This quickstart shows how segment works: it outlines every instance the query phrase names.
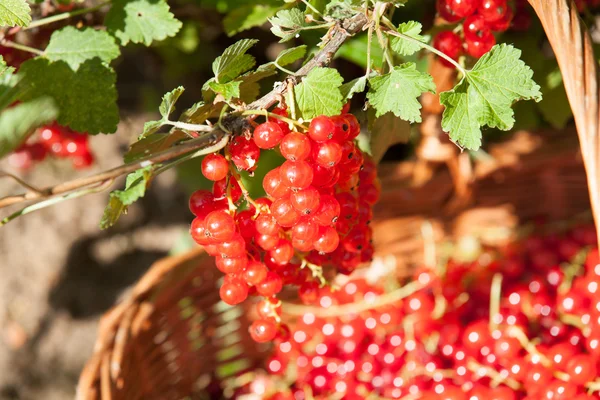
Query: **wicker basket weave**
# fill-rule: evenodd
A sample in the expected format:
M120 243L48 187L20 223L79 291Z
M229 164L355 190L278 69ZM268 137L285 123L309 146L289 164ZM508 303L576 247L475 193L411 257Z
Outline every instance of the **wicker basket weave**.
M489 244L503 244L509 240L522 220L541 217L556 221L573 218L590 211L590 197L597 222L600 209L600 171L599 108L596 63L591 51L591 42L575 11L569 8L566 0L529 0L541 20L556 54L563 74L568 96L574 112L581 148L576 140L575 132L543 133L517 132L510 140L489 147L493 161L477 161L468 181L457 184L456 171L441 167L433 170L427 180L415 179L423 161L381 165L382 197L375 210L374 238L378 256L392 255L397 262L399 275L408 273L411 266L423 262L425 241L440 241L472 235ZM219 301L217 282L220 275L211 258L198 249L182 256L172 257L157 262L132 290L123 302L108 312L102 319L94 354L85 367L79 380L77 398L81 400L190 399L209 399L213 376L226 380L260 364L266 353L250 340L247 331L250 321L249 305L229 307Z

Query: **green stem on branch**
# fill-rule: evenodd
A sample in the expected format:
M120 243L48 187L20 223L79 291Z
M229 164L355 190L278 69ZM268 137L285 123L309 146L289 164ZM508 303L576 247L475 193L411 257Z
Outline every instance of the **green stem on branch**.
M19 44L9 40L5 39L0 42L4 47L8 47L27 52L34 54L39 56L40 55L44 54L43 51L25 45Z
M279 119L290 124L292 124L306 131L308 128L303 124L293 119L263 110L246 110L241 113L242 117L243 116L262 115L268 117Z
M38 20L33 22L21 30L27 30L66 19L76 16L88 13L95 12L111 2L109 1L105 1L93 7L75 10L55 15Z

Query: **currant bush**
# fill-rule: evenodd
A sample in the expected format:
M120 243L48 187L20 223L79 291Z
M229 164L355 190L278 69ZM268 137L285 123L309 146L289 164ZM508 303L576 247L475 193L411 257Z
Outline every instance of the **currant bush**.
M308 128L291 130L286 108L278 107L272 111L267 121L254 127L253 132L234 138L224 150L224 154L207 154L202 163L202 172L205 177L215 182L212 192L201 190L192 194L189 203L190 210L196 217L191 225L191 235L198 244L205 246L206 251L215 257L216 267L226 275L220 291L221 299L228 304L238 304L251 295L263 296L265 300L259 306L261 318L250 329L251 336L258 342L265 342L281 336L286 330L280 324L278 295L286 284L297 286L301 297L306 301L311 301L321 287L326 285L323 267L347 274L355 270L359 264L370 261L373 253L369 223L372 217L372 205L377 202L380 190L374 163L364 155L354 142L361 129L355 117L348 112L334 117L319 116L311 120ZM286 160L265 174L262 184L267 197L252 199L241 184L238 170L254 171L259 163L261 149L276 149Z

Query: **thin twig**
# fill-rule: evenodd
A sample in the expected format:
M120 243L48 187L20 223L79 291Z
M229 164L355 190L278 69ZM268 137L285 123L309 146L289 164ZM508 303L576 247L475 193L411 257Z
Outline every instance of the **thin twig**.
M55 15L38 20L33 22L26 27L22 29L23 31L66 19L76 16L97 11L104 6L109 4L111 1L105 1L93 7L75 10Z
M119 166L92 176L77 179L46 188L36 191L31 191L18 195L0 198L0 208L4 207L25 201L42 199L78 190L110 180L135 171L153 164L158 164L201 149L215 145L227 135L219 130L214 130L212 133L204 135L196 139L192 139L172 148L137 161Z
M41 50L24 45L16 43L12 41L5 39L0 42L4 47L8 47L27 52L37 55L40 55L45 54Z
M0 171L0 177L7 177L12 179L30 191L38 193L43 196L43 191L28 183L23 180L15 175L5 171L1 170Z

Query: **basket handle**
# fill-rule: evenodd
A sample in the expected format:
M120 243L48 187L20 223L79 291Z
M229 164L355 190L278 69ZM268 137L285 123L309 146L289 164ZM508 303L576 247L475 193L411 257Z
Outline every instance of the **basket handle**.
M600 93L598 83L598 65L593 53L592 42L586 26L581 20L574 4L571 0L528 0L534 9L541 22L556 56L563 78L565 88L575 121L587 176L588 188L596 227L596 231L600 233Z

